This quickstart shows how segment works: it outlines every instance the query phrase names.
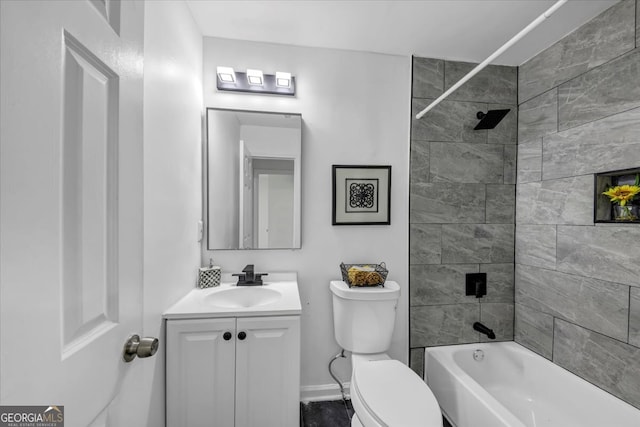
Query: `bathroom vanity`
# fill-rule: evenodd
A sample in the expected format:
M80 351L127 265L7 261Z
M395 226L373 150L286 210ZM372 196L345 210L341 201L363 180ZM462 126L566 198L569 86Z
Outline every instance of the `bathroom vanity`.
M236 286L229 275L223 274L221 285L213 288L193 290L163 314L166 321L166 402L167 427L184 427L205 425L246 427L251 426L299 426L300 355L300 317L301 309L296 273L270 273L262 286Z

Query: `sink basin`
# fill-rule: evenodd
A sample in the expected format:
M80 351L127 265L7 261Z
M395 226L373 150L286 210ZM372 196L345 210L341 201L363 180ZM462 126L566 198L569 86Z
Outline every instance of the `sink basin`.
M192 319L242 317L271 316L287 316L300 315L301 307L296 272L270 272L263 286L236 286L237 278L228 273L222 273L221 282L219 286L201 289L196 287L162 314L165 319Z
M245 308L261 306L275 302L281 298L282 294L276 290L260 287L231 287L233 288L222 289L205 297L205 302L210 305L217 307L232 308Z

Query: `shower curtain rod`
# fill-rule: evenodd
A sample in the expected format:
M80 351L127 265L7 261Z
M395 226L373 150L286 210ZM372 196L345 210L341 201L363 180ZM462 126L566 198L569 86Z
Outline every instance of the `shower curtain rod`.
M428 106L416 115L416 119L422 118L426 113L432 109L438 104L484 68L492 61L536 27L554 13L558 9L569 0L559 0L552 6L507 42L481 63L440 96L436 99Z

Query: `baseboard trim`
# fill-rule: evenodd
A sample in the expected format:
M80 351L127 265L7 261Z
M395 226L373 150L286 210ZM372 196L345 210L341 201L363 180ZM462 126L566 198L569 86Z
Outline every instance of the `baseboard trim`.
M303 403L321 401L339 400L343 398L339 387L335 382L330 384L326 384L309 386L302 386L300 390L300 398ZM349 398L350 396L349 382L343 384L346 397Z

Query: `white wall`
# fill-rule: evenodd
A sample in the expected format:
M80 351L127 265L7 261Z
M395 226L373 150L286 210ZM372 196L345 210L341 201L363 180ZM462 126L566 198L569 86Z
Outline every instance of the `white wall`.
M180 1L147 1L145 5L144 117L144 335L160 337L161 345L155 357L134 363L143 363L145 367L144 385L151 388L142 391L149 400L149 405L139 410L148 411L147 426L164 426L164 331L161 326L161 315L163 311L194 287L200 260L200 245L197 241L197 222L202 216L201 198L202 82L202 37L186 5Z
M300 155L300 129L282 128L268 126L264 126L242 125L240 139L244 140L254 157L279 157L297 159Z
M239 193L237 189L239 185L239 160L216 162L216 167L212 167L208 171L209 178L215 182L229 182L228 186L212 186L208 188L210 217L218 218L217 231L223 231L211 236L209 240L209 247L230 248L238 245L239 231ZM210 159L216 158L221 159L238 159L240 148L240 124L235 115L217 114L210 110L207 120L207 131L210 136L214 135L219 143L213 143L208 146L207 154Z
M297 271L299 280L302 308L302 378L303 398L324 385L334 384L327 371L327 363L339 350L333 334L332 302L328 286L330 280L340 278L339 263L385 261L390 271L389 279L400 282L402 294L397 314L396 329L390 354L406 363L408 351L408 210L410 99L410 58L361 52L299 47L204 37L204 103L209 107L301 113L303 121L302 140L302 250L256 250L203 252L203 259L208 260L210 255L226 271L239 272L245 264L254 263L259 271ZM332 164L372 164L392 166L392 205L390 226L331 226L331 168ZM265 72L288 71L297 77L297 94L295 98L218 92L215 86L215 68L220 65L231 66L240 71L257 67ZM342 378L348 380L350 365L340 361L335 363Z

